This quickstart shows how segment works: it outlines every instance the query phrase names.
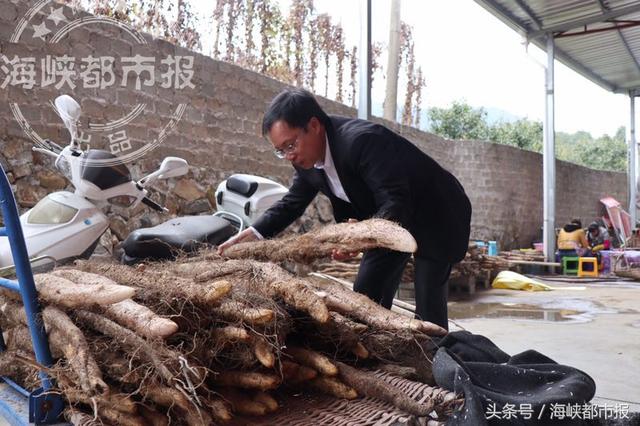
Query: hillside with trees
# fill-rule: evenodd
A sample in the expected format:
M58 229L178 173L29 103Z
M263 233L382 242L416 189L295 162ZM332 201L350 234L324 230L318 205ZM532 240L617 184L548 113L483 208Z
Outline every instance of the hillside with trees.
M435 107L428 110L428 115L430 123L430 131L443 137L454 140L483 140L512 146L541 153L543 146L543 127L542 122L529 120L525 118L510 122L501 121L489 125L485 108L473 108L463 101L455 101L450 108L439 108ZM586 131L579 131L574 133L556 132L556 155L558 159L586 166L594 169L625 172L627 165L627 147L625 133L625 127L620 127L613 136L605 135L596 138Z

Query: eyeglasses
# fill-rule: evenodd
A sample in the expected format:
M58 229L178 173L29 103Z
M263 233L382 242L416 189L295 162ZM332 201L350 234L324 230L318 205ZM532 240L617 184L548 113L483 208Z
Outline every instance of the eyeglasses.
M274 153L277 157L281 159L285 159L288 155L294 152L297 148L299 144L299 135L294 141L290 143L286 146L280 149L276 149L275 148Z

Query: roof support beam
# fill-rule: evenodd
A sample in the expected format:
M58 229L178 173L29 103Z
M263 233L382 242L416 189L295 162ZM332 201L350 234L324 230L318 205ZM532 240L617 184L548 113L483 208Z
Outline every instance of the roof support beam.
M629 91L630 104L629 133L628 152L629 150L628 159L629 159L628 164L629 211L631 222L631 228L634 229L637 221L637 182L636 184L638 170L637 169L637 148L635 126L635 99L636 95L634 91Z
M565 32L580 27L591 24L598 23L639 12L640 12L640 4L632 4L634 5L619 8L597 15L591 17L578 19L576 20L548 27L544 27L528 34L529 39L536 39L544 36L548 33Z
M620 30L627 28L638 26L640 25L640 21L632 21L634 22L627 21L621 22L613 21L611 26L593 29L588 29L577 31L567 32L556 34L555 37L556 39L563 38L579 36L603 32L614 31L620 32Z
M536 25L536 29L538 30L542 28L542 23L539 18L538 18L530 7L522 0L515 0L515 2L530 18L534 23Z
M486 9L490 11L496 16L501 18L502 21L510 27L520 33L524 36L531 32L533 29L528 26L516 16L512 14L510 10L493 0L474 0ZM502 20L502 17L507 18Z
M625 37L620 28L617 28L617 32L621 41L630 57L631 57L635 65L637 70L640 71L640 64L635 56L632 51ZM601 0L595 0L598 4L603 12L608 12L609 10L608 6Z

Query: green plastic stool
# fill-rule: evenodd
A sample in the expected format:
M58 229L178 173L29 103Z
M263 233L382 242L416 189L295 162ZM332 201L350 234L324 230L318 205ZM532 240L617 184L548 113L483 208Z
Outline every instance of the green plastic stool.
M568 257L563 257L562 261L563 269L563 274L566 275L576 275L578 274L579 266L579 257L574 257L566 256Z

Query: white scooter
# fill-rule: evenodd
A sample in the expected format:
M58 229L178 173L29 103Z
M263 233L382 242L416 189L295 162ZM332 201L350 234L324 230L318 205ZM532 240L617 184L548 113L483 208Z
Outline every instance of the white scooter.
M169 260L181 255L193 253L202 248L216 246L252 224L256 220L270 207L288 192L287 188L271 180L259 176L243 174L234 174L219 184L215 193L217 210L213 215L190 216L178 217L153 227L134 230L122 243L123 254L121 260L124 264L133 264L146 260Z
M159 169L136 182L132 180L128 168L116 162L117 157L108 151L93 149L84 150L77 142L77 123L81 114L80 105L70 96L64 95L55 99L55 106L71 135L70 144L63 148L47 139L44 146L34 147L35 151L55 157L55 167L69 179L75 188L75 192L62 191L49 194L20 217L28 253L34 267L45 268L76 258L88 258L93 252L101 236L108 229L109 219L99 208L107 204L133 208L141 202L158 212L167 210L147 197L146 187L158 180L183 175L188 172L188 163L183 159L169 156L163 160ZM4 237L0 239L0 273L12 268L12 258L8 238Z

